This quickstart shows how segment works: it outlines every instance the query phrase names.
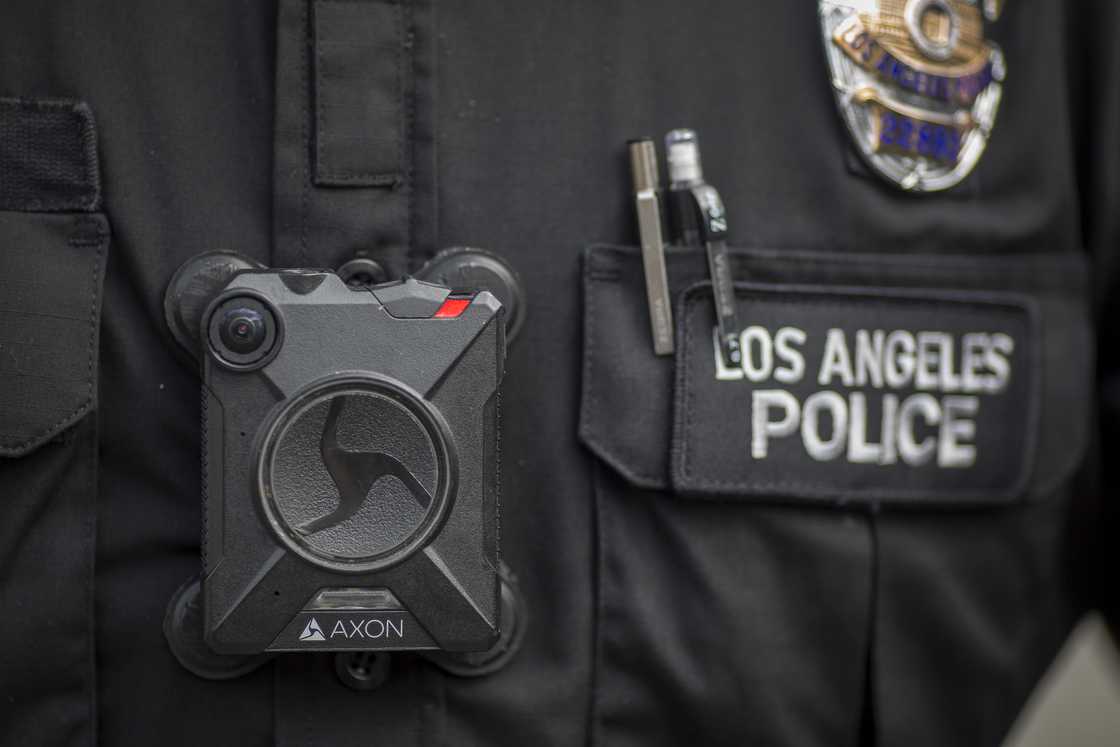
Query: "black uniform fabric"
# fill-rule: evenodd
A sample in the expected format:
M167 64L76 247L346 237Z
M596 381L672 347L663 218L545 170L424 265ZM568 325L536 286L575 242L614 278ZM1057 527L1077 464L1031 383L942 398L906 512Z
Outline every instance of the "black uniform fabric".
M1120 139L1120 8L1110 3L1011 0L991 32L1008 59L1003 101L987 152L967 181L943 194L905 195L862 167L834 105L815 3L452 1L264 0L159 3L7 0L0 9L0 98L68 102L78 122L95 122L100 179L90 182L81 153L49 147L70 124L53 119L35 128L33 149L51 154L50 178L16 181L27 132L0 140L0 194L20 199L0 219L0 319L37 312L28 334L47 329L43 304L100 309L96 356L78 344L77 322L65 332L64 371L92 364L97 406L27 453L0 456L0 501L10 517L0 537L0 733L9 744L587 744L996 745L1079 615L1091 606L1115 607L1115 449L1120 420L1115 345ZM199 383L163 326L162 290L180 263L206 250L235 250L266 264L333 267L362 254L399 275L452 245L480 246L508 257L527 284L529 317L510 355L503 395L503 557L519 576L530 618L523 650L504 671L479 679L456 678L417 657L397 656L387 685L365 694L341 686L328 655L285 656L244 678L208 683L181 669L165 645L160 625L169 596L200 567ZM917 289L1021 294L1043 310L1034 366L1038 431L1055 445L1033 451L1031 477L1007 505L899 507L873 501L698 500L671 479L675 367L652 359L640 280L633 262L618 269L610 305L587 288L591 245L635 245L624 141L683 125L700 131L707 176L727 205L739 282L882 288L903 255L916 264L961 267L909 281ZM34 357L35 368L7 366L13 321L0 328L0 386L54 375L49 356ZM589 405L584 391L596 373L629 399ZM33 384L28 419L59 407L46 384ZM675 291L704 279L698 255L684 257ZM42 214L49 201L88 194L97 183L101 200ZM626 402L639 404L589 430L587 410L601 419ZM993 268L980 282L967 271L972 260ZM589 335L613 346L587 355ZM72 241L78 220L99 230Z

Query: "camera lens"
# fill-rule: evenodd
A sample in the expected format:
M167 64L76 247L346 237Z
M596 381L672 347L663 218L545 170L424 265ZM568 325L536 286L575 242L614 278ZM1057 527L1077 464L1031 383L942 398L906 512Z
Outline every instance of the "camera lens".
M281 328L277 314L271 306L258 297L246 295L239 295L227 299L214 309L209 320L209 346L212 356L227 367L242 370L252 369L267 363L279 347Z
M264 319L258 311L248 308L236 308L225 312L220 327L220 334L223 344L230 350L242 355L251 354L262 346L266 339L266 331Z

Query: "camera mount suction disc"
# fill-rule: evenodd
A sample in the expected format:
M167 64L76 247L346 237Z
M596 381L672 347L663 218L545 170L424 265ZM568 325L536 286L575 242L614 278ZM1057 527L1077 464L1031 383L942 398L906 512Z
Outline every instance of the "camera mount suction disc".
M418 279L436 283L450 288L454 291L489 291L501 302L506 311L506 337L511 343L520 330L526 315L526 296L522 282L511 266L500 256L477 248L453 247L440 252L415 273Z
M442 651L429 651L420 653L424 658L447 673L458 677L471 678L486 676L504 669L519 651L523 643L527 622L526 603L515 576L508 566L503 561L498 571L501 588L501 631L498 639L490 649L480 652L459 653Z
M171 598L164 618L163 627L164 634L172 653L183 667L200 678L211 680L226 680L249 674L275 657L270 654L236 655L218 654L209 648L203 637L200 578L194 577L185 582Z
M202 254L190 259L178 268L169 282L164 297L164 313L167 326L179 347L195 362L199 360L203 347L200 337L200 327L203 314L212 300L236 273L244 271L263 269L264 265L234 252L221 251Z

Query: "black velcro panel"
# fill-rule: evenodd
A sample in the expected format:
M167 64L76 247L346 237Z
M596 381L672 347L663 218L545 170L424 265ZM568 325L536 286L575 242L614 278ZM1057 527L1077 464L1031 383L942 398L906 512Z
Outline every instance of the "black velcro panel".
M313 7L315 91L315 183L322 186L373 186L394 184L402 179L406 163L407 120L405 106L405 93L411 60L406 54L407 30L401 4L394 0L316 0Z
M23 211L94 211L100 205L100 187L94 121L88 106L80 102L67 100L0 98L0 178L0 210Z

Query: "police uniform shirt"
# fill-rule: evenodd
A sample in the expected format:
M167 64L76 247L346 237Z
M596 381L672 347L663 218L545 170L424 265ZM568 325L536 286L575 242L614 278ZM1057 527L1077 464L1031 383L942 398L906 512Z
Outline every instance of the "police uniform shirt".
M1002 97L983 153L956 186L909 193L878 172L839 111L819 3L308 0L155 3L6 1L0 17L0 506L0 733L5 744L584 744L993 745L1001 739L1081 612L1114 599L1113 457L1117 426L1115 301L1120 100L1120 10L1112 3L1009 0L981 33L1003 53ZM366 694L342 686L327 655L287 655L240 679L207 682L182 669L168 650L161 627L168 599L200 567L199 383L164 326L163 291L176 267L201 252L231 249L270 266L336 267L364 251L400 276L446 246L480 246L506 256L526 282L529 316L509 359L503 394L502 544L528 603L525 646L502 672L458 679L417 656L396 656L388 683ZM678 322L675 358L652 355L624 142L684 125L700 132L706 175L726 203L739 310L752 332L749 372L713 358L711 297L703 251L671 249L668 263ZM929 354L896 388L870 380L901 360L881 354L893 332L896 349ZM885 406L890 412L891 446L876 436Z

